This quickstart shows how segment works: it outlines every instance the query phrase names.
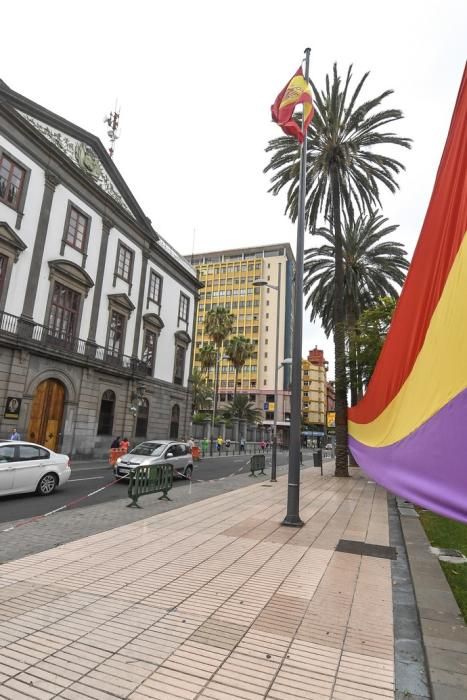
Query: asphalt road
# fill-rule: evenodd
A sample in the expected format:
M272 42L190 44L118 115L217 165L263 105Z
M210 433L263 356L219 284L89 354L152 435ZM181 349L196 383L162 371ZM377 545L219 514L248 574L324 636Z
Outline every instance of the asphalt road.
M112 469L106 462L76 462L71 464L72 472L70 480L60 489L50 496L42 497L35 494L26 494L4 497L0 497L0 522L7 522L26 519L45 514L66 504L71 508L80 508L126 497L127 482L122 481L115 484ZM246 464L251 455L238 455L207 458L194 464L193 480L203 480L218 479L249 469ZM288 459L288 452L278 452L278 464L285 464ZM174 488L188 488L188 482L183 479L177 479L174 483ZM105 489L93 495L87 495L107 485ZM266 457L266 462L270 465L271 456L270 452Z

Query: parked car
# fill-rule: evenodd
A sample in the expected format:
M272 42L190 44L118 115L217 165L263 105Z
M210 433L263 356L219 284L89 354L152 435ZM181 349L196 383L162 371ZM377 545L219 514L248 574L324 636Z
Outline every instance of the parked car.
M138 466L145 466L161 464L172 464L174 471L174 477L183 475L189 479L193 472L193 457L187 444L168 440L153 440L146 441L134 447L131 451L117 459L114 469L115 476L121 477L129 479L129 474L131 470Z
M43 496L47 496L53 493L57 487L67 483L71 473L68 455L56 453L40 445L22 441L0 441L0 496L33 492Z
M324 449L328 450L332 450L333 446L332 447L332 443L328 443L326 444Z

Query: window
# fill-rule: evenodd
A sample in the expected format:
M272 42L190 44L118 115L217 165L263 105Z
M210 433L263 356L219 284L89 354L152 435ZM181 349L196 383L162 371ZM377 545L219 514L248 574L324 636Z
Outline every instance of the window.
M264 366L264 370L262 371L267 372L267 366Z
M89 218L76 209L75 207L71 206L69 210L66 228L65 242L72 247L81 252L85 250L88 234L89 222Z
M107 346L107 353L112 356L116 357L123 352L123 345L125 325L125 316L112 309L110 317L109 334Z
M155 358L157 342L157 337L156 333L146 329L144 333L143 342L142 357L142 361L146 367L146 371L148 376L152 376L154 370ZM142 435L146 433L141 433Z
M180 410L179 405L175 404L172 409L171 415L170 430L169 435L170 439L177 439L179 430Z
M147 433L147 429L149 413L149 403L147 399L143 398L141 404L138 408L136 424L135 432L135 436L140 437L145 437Z
M115 400L115 393L111 390L106 390L102 396L99 417L97 435L112 435L113 431Z
M158 276L152 269L149 277L148 302L152 301L160 306L161 301L162 289L162 277Z
M180 296L179 305L178 320L183 322L188 323L189 311L189 301L190 301L188 297L181 293Z
M181 345L177 344L175 350L175 356L174 379L174 383L179 385L183 385L185 366L186 348Z
M8 445L0 447L0 463L11 462L15 461L15 445Z
M0 255L0 298L1 298L3 291L4 286L8 267L8 261L9 261L8 257L4 255Z
M268 356L268 354L266 351L264 354L264 355L265 360Z
M114 287L115 285L115 278L118 277L130 284L130 292L131 288L133 270L134 252L120 242L119 242L116 267L114 277Z
M2 155L0 162L0 200L18 210L26 174L26 171L6 155Z
M28 445L19 445L19 457L18 461L29 461L42 459L49 456L46 451L34 446Z
M48 323L49 335L61 341L70 341L73 337L77 335L81 296L79 293L65 286L58 282L54 282L51 304Z

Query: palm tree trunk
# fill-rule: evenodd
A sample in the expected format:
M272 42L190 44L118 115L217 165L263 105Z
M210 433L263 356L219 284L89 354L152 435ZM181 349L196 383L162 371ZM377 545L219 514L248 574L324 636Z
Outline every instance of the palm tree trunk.
M344 277L342 235L340 217L340 197L338 176L336 165L331 165L332 207L332 221L335 237L335 301L334 334L335 358L335 398L336 420L336 457L335 476L349 476L348 469L347 406L346 352L345 343Z

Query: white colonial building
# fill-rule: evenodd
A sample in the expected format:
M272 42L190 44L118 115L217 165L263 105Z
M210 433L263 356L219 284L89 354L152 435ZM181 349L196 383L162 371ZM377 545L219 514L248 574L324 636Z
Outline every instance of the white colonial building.
M155 232L99 139L13 91L0 81L0 409L0 437L6 437L15 426L23 438L72 454L104 455L113 436L126 436L131 439L182 437L189 431L191 400L188 381L191 362L193 323L199 285L193 268Z

